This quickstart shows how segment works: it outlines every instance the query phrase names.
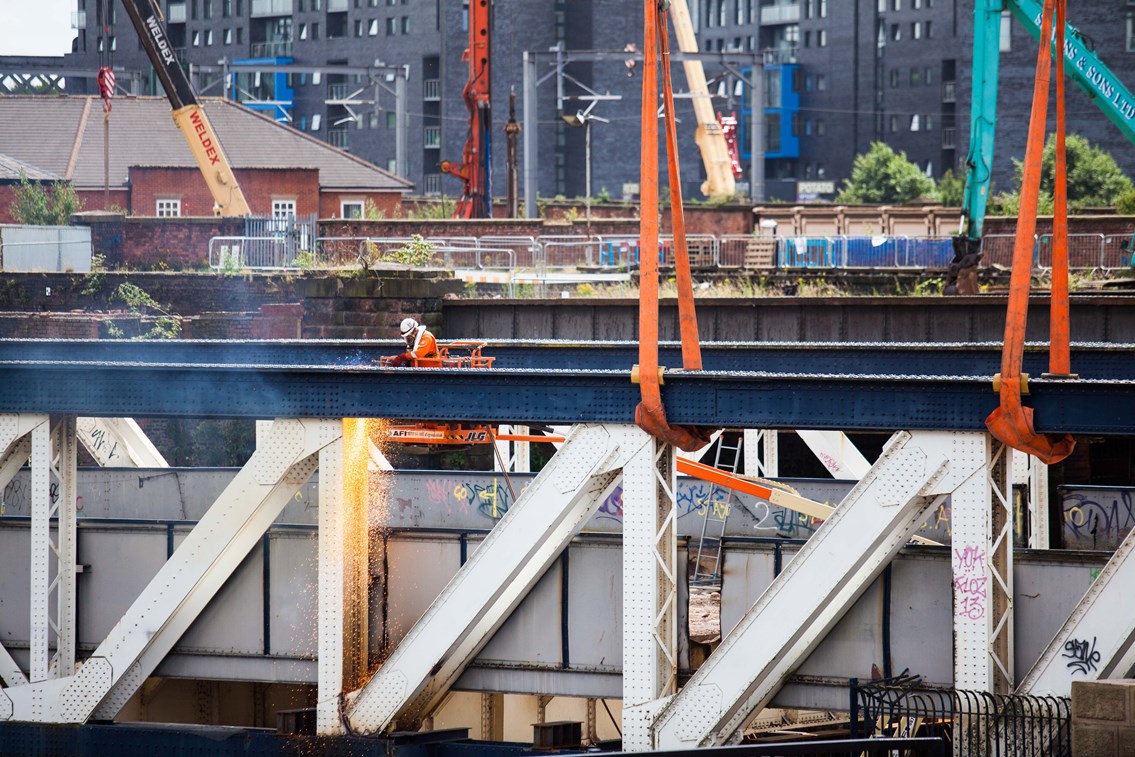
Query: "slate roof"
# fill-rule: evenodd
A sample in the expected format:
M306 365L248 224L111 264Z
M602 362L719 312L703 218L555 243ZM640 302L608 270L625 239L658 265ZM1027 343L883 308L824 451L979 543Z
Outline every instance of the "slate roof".
M104 129L102 103L96 96L0 96L0 154L65 178L72 179L77 189L101 188L104 184ZM322 190L409 191L414 184L361 159L235 103L218 98L203 98L201 102L233 168L318 168ZM125 187L130 166L198 167L181 133L173 123L169 102L163 97L115 98L110 116L110 187Z
M60 176L43 170L6 155L0 154L0 183L19 182L21 171L31 181L60 181Z

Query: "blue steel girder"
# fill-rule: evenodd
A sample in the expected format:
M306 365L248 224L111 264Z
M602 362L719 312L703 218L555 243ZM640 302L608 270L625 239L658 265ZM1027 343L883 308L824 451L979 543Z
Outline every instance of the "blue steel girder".
M278 366L363 367L372 365L379 357L404 351L401 341L329 340L239 341L200 340L44 340L0 339L0 362L9 361L174 364L200 364L234 366ZM703 367L711 371L755 371L790 374L939 375L990 377L1000 369L1001 343L969 343L702 342ZM484 354L495 358L494 369L585 370L627 369L638 361L637 342L596 342L544 340L486 340ZM1124 379L1135 375L1135 344L1073 343L1072 365L1080 377L1097 379ZM1048 343L1031 342L1026 345L1023 370L1037 377L1047 370ZM680 343L666 341L660 345L660 364L675 367L682 365Z
M463 370L356 367L166 365L0 362L0 412L33 412L115 417L368 417L535 424L578 423L632 423L640 388L630 382L628 371ZM979 430L998 401L988 377L887 375L777 374L750 372L673 372L667 373L662 395L671 423L740 428L794 428L889 431L899 429ZM1033 378L1026 403L1035 408L1037 431L1122 435L1135 432L1135 381L1113 379L1049 380Z

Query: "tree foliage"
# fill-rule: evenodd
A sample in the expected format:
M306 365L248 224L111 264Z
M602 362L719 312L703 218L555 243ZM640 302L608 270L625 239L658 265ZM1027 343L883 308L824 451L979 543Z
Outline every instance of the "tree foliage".
M1066 139L1067 187L1069 204L1081 207L1111 207L1122 193L1132 189L1132 182L1121 170L1112 156L1104 150L1091 144L1087 139L1077 134L1069 134ZM1055 194L1055 138L1053 134L1046 144L1042 157L1041 190L1050 196ZM1023 164L1015 161L1018 188L1023 176Z
M955 176L953 169L949 169L938 179L935 195L939 203L948 207L960 207L964 201L964 182L961 177Z
M79 210L80 203L71 182L54 182L49 185L33 184L27 177L25 172L21 170L18 184L15 189L15 198L10 209L12 217L17 223L33 225L68 225L71 216Z
M1066 139L1066 168L1068 203L1070 208L1128 206L1131 202L1131 194L1135 189L1131 181L1122 171L1109 153L1093 145L1085 138L1077 134L1069 134ZM1050 135L1043 152L1042 158L1038 212L1042 214L1053 213L1055 180L1055 135ZM1022 161L1014 160L1016 192L998 195L994 200L992 211L1012 215L1019 209L1020 189L1023 179L1024 166Z
M851 178L845 181L844 186L837 197L838 202L860 204L899 203L907 202L934 193L934 181L928 177L914 164L907 159L905 152L896 153L885 143L875 141L867 153L857 155L853 164Z

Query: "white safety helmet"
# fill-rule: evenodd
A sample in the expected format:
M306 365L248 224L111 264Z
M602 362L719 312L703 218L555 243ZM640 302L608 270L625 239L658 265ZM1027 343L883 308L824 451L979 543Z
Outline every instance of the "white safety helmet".
M417 329L420 323L413 318L405 318L401 323L400 328L400 332L403 337L407 337Z

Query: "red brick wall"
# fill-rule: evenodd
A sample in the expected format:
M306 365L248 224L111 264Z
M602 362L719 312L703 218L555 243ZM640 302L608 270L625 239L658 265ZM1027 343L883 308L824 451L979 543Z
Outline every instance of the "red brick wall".
M79 201L81 211L99 211L115 209L120 212L124 212L130 210L130 196L128 190L110 190L108 203L107 194L101 189L93 190L83 190L77 189L76 194Z
M9 184L0 185L0 223L15 223L11 213L11 207L15 200L15 185Z
M75 217L77 223L91 227L93 253L103 255L105 264L109 269L126 268L138 270L169 270L202 269L208 267L208 249L210 237L219 236L239 236L244 234L244 220L239 218L162 218L125 217L115 214L86 214Z
M401 192L345 192L323 191L320 196L319 219L337 219L341 217L341 202L345 199L349 201L372 201L375 208L384 218L392 218L401 214Z
M129 209L140 216L153 216L156 212L156 201L160 198L178 198L182 201L181 215L191 217L213 216L213 199L198 170L185 168L131 166L130 170L131 196ZM254 215L266 215L271 213L273 199L295 199L298 216L319 214L319 173L317 168L259 168L235 170L236 178Z

